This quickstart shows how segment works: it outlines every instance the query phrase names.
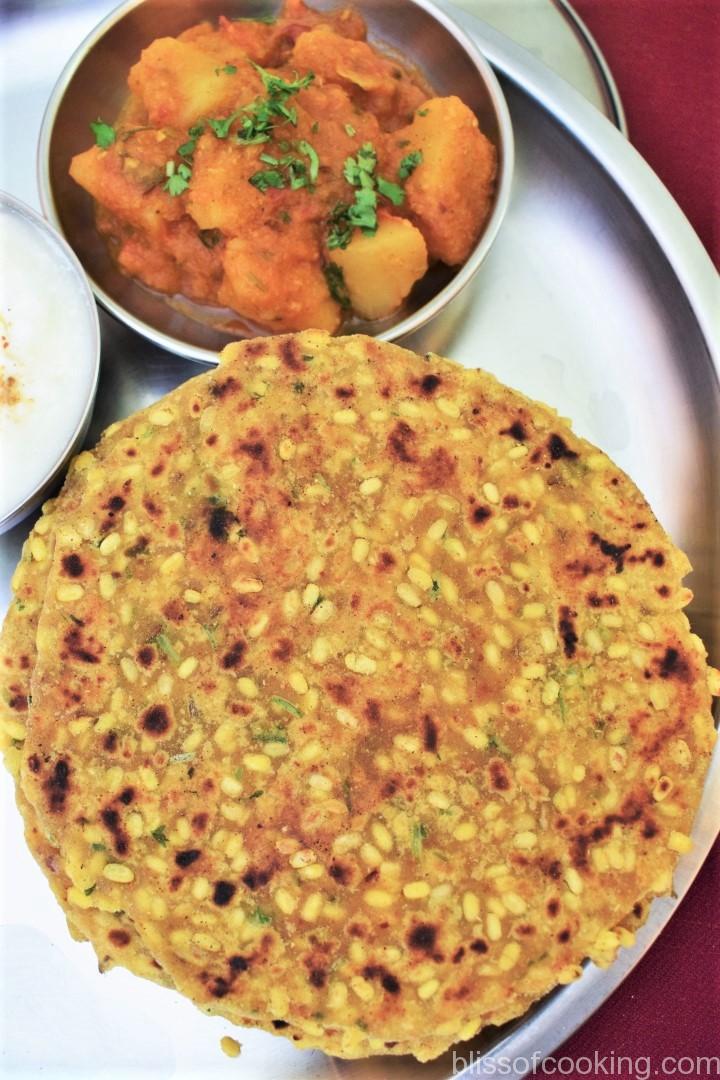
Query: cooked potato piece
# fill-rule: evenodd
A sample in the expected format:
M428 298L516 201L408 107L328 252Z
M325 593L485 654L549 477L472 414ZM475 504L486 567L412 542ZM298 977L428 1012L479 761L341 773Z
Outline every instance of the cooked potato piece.
M249 183L250 176L263 166L258 161L258 147L242 147L228 140L218 140L209 133L200 138L194 155L192 183L187 192L187 209L200 229L219 228L232 235L262 221L268 202L268 198Z
M154 126L170 126L185 130L201 116L214 115L230 108L249 80L254 78L259 88L260 83L248 64L232 76L217 74L218 58L190 43L171 38L158 38L142 52L140 61L130 70L128 82L131 92L139 96L147 110L149 123ZM246 98L254 94L251 88Z
M132 179L133 173L127 169L127 161L119 156L114 150L106 151L93 146L91 149L75 156L71 161L70 175L90 193L97 202L127 223L146 232L151 236L158 236L165 221L179 220L183 213L183 206L164 192L161 185L146 191L144 184L138 184Z
M340 306L331 297L321 268L318 244L313 230L306 226L298 225L284 231L282 237L270 227L259 227L227 242L224 258L226 280L220 291L220 300L248 318L267 327L273 332L286 332L309 326L330 331L337 330L341 320Z
M377 231L374 236L367 236L356 230L353 239L346 249L335 250L330 253L331 261L341 268L352 306L361 317L372 319L385 317L397 309L409 293L414 283L426 272L428 264L426 244L420 231L407 220L383 215L379 220Z
M458 97L446 97L427 100L410 125L395 132L388 141L394 174L403 156L412 151L421 150L423 160L406 182L407 209L425 237L430 257L452 266L462 263L469 255L479 235L489 207L496 167L495 148L479 130L477 118Z
M349 39L339 35L326 26L322 25L302 35L297 42L290 61L301 70L312 70L320 78L337 83L345 88L356 101L366 99L373 111L382 113L391 111L397 92L397 81L392 74L394 65L379 54L366 42Z

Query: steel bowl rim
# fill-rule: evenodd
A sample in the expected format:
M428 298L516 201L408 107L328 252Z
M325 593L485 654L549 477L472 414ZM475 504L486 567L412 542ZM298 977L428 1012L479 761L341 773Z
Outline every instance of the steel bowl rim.
M65 444L61 453L45 473L41 481L0 520L0 534L4 533L32 512L64 469L85 435L93 412L100 372L101 354L100 324L97 308L88 277L79 259L59 229L26 203L5 191L0 189L0 208L9 208L50 239L66 260L81 291L87 312L92 354L92 371L88 384L87 397L79 418Z
M497 146L499 165L493 205L480 237L469 257L452 278L440 291L417 310L394 325L374 335L377 340L396 341L419 329L449 305L470 282L487 256L501 226L510 202L515 156L513 129L509 109L499 82L491 66L466 31L431 0L404 0L409 4L419 8L442 25L461 47L475 67L486 88L498 127ZM89 32L74 51L59 75L43 113L37 149L36 173L41 206L47 220L72 253L99 304L117 320L165 351L202 364L214 366L219 362L216 351L187 343L149 325L111 297L82 266L64 235L50 180L50 146L58 109L81 63L108 31L127 15L143 4L146 0L123 0Z

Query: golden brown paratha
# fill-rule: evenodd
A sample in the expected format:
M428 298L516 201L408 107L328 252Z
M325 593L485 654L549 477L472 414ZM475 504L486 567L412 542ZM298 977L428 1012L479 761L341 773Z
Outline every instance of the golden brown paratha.
M585 956L606 964L633 937L623 924L642 915L647 897L670 890L674 865L688 838L713 743L706 653L681 611L691 596L681 583L689 562L670 542L630 479L552 413L479 372L362 337L337 339L311 332L230 346L220 365L119 426L77 465L64 493L39 624L21 783L43 833L57 845L64 873L101 912L125 911L143 944L180 990L209 1011L276 1030L343 1056L408 1051L425 1060L484 1025L517 1015L552 986L576 977Z

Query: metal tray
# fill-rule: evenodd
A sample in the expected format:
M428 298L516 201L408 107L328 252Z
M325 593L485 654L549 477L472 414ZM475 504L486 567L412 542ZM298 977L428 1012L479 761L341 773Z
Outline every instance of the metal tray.
M512 206L461 323L440 318L406 343L420 351L431 349L493 372L510 385L546 401L574 420L576 429L610 453L644 491L662 523L693 561L691 619L718 663L720 562L720 344L716 319L720 299L713 267L682 213L648 167L613 126L573 90L525 51L470 15L454 9L502 78L514 121L518 154ZM296 1051L282 1040L254 1031L234 1031L244 1045L239 1064L220 1055L216 1038L232 1030L222 1019L204 1017L185 1000L117 970L99 986L90 949L71 944L61 914L23 844L7 776L2 778L4 882L0 967L12 988L0 1017L1 1060L21 1074L76 1077L86 1068L103 1077L180 1077L222 1075L240 1067L245 1080L323 1080L332 1076L365 1080L440 1080L474 1062L466 1075L483 1075L510 1059L516 1075L563 1042L610 995L660 933L692 882L718 831L717 806L720 801L720 751L715 756L694 830L695 850L681 860L675 880L676 897L656 901L635 946L604 972L588 964L580 981L552 993L524 1017L424 1066L410 1059L384 1058L352 1063ZM90 439L111 421L148 402L199 371L196 365L159 352L103 315L104 372ZM0 581L5 585L27 527L22 525L0 541Z

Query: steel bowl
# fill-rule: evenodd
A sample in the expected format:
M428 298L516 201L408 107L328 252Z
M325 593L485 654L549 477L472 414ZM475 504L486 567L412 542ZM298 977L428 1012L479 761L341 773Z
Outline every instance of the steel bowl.
M43 211L77 253L99 302L117 318L162 348L196 361L216 364L218 351L240 334L221 330L211 319L199 323L165 298L121 273L113 263L104 240L95 229L93 199L68 176L71 158L91 145L89 123L98 117L115 118L127 94L127 74L143 49L159 36L174 36L202 20L216 21L219 15L252 17L267 13L276 5L276 0L261 8L261 0L126 0L96 27L74 53L55 86L44 115L38 147L38 180ZM354 320L351 331L371 334L383 340L399 340L411 334L454 301L461 306L464 289L485 258L498 231L509 202L514 155L511 120L504 96L491 68L470 39L448 16L426 0L354 0L354 6L367 21L370 40L388 47L418 69L439 96L456 95L476 112L481 128L497 149L498 172L493 204L481 236L467 261L460 268L433 267L398 312L381 321ZM336 6L324 0L312 4L321 10Z
M79 451L86 435L93 411L100 369L100 331L97 307L81 264L69 246L43 218L28 206L7 193L0 191L0 212L18 215L30 228L29 235L40 238L45 247L49 241L57 256L58 263L69 275L83 305L90 360L87 383L75 410L66 416L66 435L60 453L48 456L41 480L24 494L21 499L0 517L0 534L4 533L28 515L53 492L73 455ZM45 454L42 424L42 411L38 410L35 439L25 449L25 454L41 457ZM53 359L58 365L73 364L75 358L62 352L60 346ZM29 285L36 290L38 309L43 305L43 282L32 281ZM62 341L62 326L56 336Z

